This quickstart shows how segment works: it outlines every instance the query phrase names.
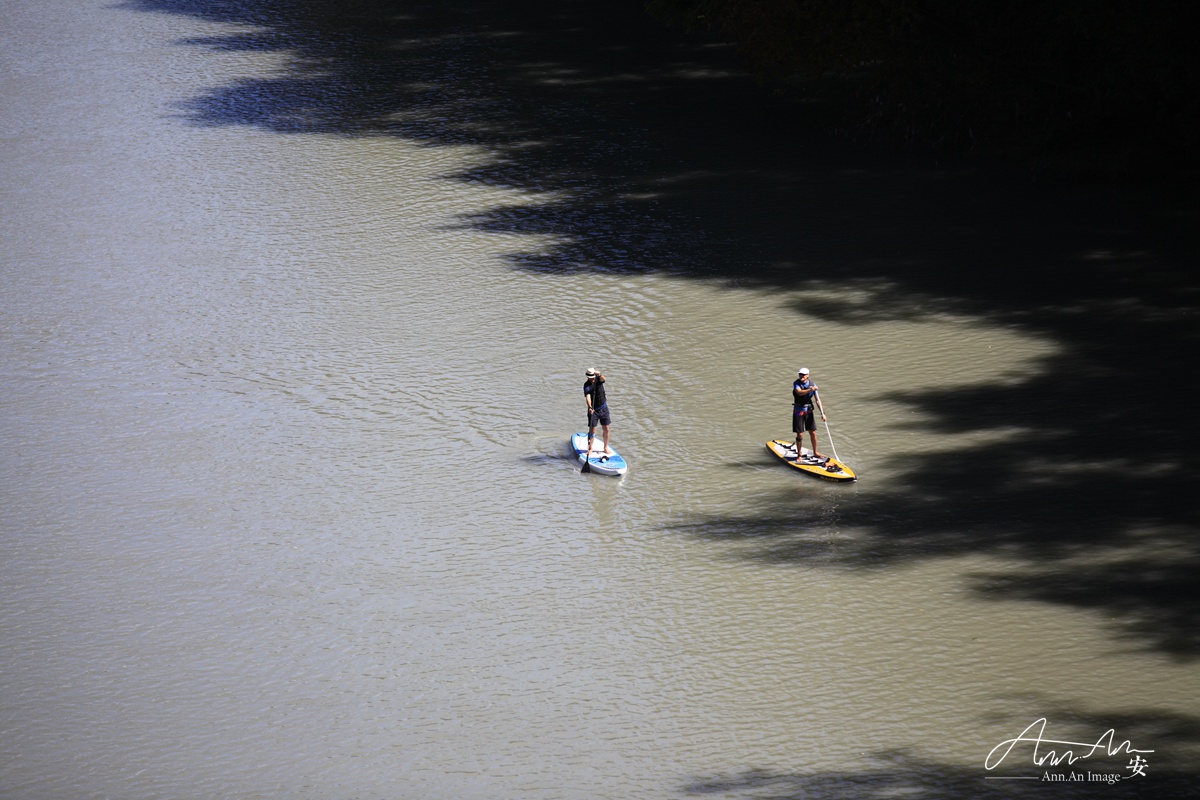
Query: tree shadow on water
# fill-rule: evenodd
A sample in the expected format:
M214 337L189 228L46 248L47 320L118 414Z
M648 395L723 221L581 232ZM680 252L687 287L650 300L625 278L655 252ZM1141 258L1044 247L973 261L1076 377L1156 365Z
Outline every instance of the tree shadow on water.
M1016 800L1022 798L1043 798L1050 792L1056 798L1075 800L1100 797L1178 800L1194 797L1195 774L1161 771L1139 775L1110 768L1105 774L1120 775L1122 779L1111 782L1104 780L1057 781L1050 785L1040 780L1016 780L990 779L984 768L970 769L933 762L902 751L874 753L873 761L878 765L861 771L796 773L764 769L752 769L734 775L697 779L684 787L680 793L682 797L767 800L859 800L867 798L915 797L924 800L961 800L966 797L987 800ZM1059 767L1048 771L1070 774L1071 768ZM1089 769L1080 764L1076 774L1087 776ZM1100 772L1095 764L1089 764L1092 773Z
M1196 509L1198 435L1191 408L1200 386L1186 356L1199 348L1196 197L1153 185L1122 190L1032 182L1017 162L907 156L823 133L845 123L836 104L769 95L740 71L731 49L722 42L664 32L641 12L641 2L540 4L382 0L124 0L120 9L187 15L231 29L178 42L181 46L283 55L284 67L268 76L243 78L179 102L179 116L197 126L248 126L282 134L392 137L430 147L471 145L487 156L445 179L508 189L522 200L458 216L456 225L540 242L508 255L512 267L545 277L581 272L657 272L782 293L809 317L850 326L924 320L943 313L1054 343L1054 353L988 384L948 389L925 388L920 376L879 390L880 399L901 400L920 412L918 432L989 434L942 453L907 453L877 467L892 475L887 485L829 501L781 494L755 515L695 519L680 528L703 539L737 540L748 559L860 570L973 553L993 554L1012 567L967 577L979 597L1043 601L1105 612L1129 640L1187 660L1200 654L1199 608L1189 589L1200 572ZM819 536L800 511L842 531L835 539Z
M277 133L392 137L432 147L478 146L485 162L446 176L448 181L503 187L525 193L527 201L460 216L458 226L501 233L552 237L555 243L513 252L508 256L514 267L550 275L583 271L635 272L703 263L699 248L681 256L678 246L696 237L656 200L681 178L664 172L644 110L658 99L706 79L696 59L713 45L668 41L634 1L597 8L580 3L557 4L456 2L247 0L209 3L198 0L126 0L118 8L192 16L245 29L182 40L178 44L221 51L279 52L288 62L281 74L239 79L178 103L179 117L201 126L251 126Z
M756 768L730 775L695 777L682 787L681 797L753 798L757 800L845 800L876 797L919 797L928 800L958 800L962 798L988 798L1005 799L1052 796L1072 800L1097 797L1182 799L1194 797L1198 776L1194 768L1196 747L1200 746L1200 720L1188 715L1164 713L1158 710L1095 714L1050 707L1043 741L1035 749L1030 739L1037 737L1039 730L1023 733L1033 720L1006 720L996 740L980 740L977 766L942 763L901 747L867 754L865 766L859 770L795 772ZM1076 741L1102 744L1093 751L1086 746L1074 746L1069 757L1061 743L1050 741L1061 736ZM1041 781L1046 774L1070 776L1073 772L1080 780ZM1027 737L1005 751L1007 737ZM1141 754L1136 769L1132 767L1134 750ZM1104 735L1112 730L1111 743Z
M585 270L658 271L782 289L875 286L863 305L811 303L829 316L868 319L927 314L934 306L1025 321L1032 310L1077 301L1081 284L1089 297L1125 297L1121 279L1137 272L1142 292L1146 268L1153 262L1162 295L1197 289L1192 282L1180 288L1175 261L1128 231L1134 220L1097 205L1094 198L1041 192L1023 182L981 177L977 162L961 161L941 167L896 157L820 133L842 119L836 107L804 96L781 98L765 92L743 73L727 43L667 33L643 13L640 0L621 0L600 8L575 0L559 3L399 0L125 0L117 8L186 15L238 27L226 33L182 40L178 44L215 50L283 53L287 62L277 75L243 78L178 103L182 118L206 126L254 126L271 132L393 137L430 146L476 145L490 157L446 179L524 191L527 201L461 217L463 226L509 234L551 235L558 243L512 254L513 265L547 274ZM1153 210L1156 224L1173 214L1191 215L1165 227L1176 232L1195 220L1194 204Z

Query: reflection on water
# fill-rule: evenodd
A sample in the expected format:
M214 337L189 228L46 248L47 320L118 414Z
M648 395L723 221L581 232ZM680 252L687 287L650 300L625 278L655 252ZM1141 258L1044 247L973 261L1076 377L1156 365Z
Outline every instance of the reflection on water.
M1082 244L1132 237L1086 217L1095 197L1056 212L1057 234L1038 223L1056 199L1019 184L968 193L978 175L876 163L824 142L756 139L784 109L754 100L720 49L679 45L666 61L652 30L566 16L357 5L357 15L270 2L202 3L137 0L118 6L21 5L5 37L4 135L3 472L5 797L668 797L688 794L847 797L890 791L985 796L983 756L1038 716L1091 741L1109 727L1155 750L1149 793L1184 797L1197 747L1192 521L1186 502L1191 429L1165 395L1141 406L1135 455L1112 437L1126 417L1095 397L1096 377L1111 363L1137 364L1140 383L1169 389L1165 358L1143 347L1146 336L1193 335L1167 276L1127 302L1122 292L1141 255L1077 260ZM780 466L762 444L788 432L790 380L801 363L815 370L839 453L862 477L850 487L808 480ZM608 374L615 444L633 465L622 481L580 474L567 455L567 436L583 424L582 369L593 364ZM588 26L611 24L628 35L598 38Z

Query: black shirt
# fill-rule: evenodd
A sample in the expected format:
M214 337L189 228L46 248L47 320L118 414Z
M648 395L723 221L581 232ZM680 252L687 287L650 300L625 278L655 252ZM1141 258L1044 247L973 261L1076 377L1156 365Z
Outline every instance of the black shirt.
M589 394L593 396L592 406L594 410L598 410L606 405L606 395L604 385L604 379L598 376L595 381L589 380L585 382L584 391L585 396Z
M810 380L807 377L802 380L798 379L793 383L793 402L795 407L800 408L807 408L812 406L813 402L813 393L810 392L802 398L796 394L797 390L804 392L814 388Z

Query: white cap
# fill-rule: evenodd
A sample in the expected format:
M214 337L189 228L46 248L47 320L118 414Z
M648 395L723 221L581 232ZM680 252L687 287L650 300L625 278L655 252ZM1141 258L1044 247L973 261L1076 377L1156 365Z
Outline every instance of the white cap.
M810 374L810 370L807 368L801 368L797 371L799 375L806 375Z

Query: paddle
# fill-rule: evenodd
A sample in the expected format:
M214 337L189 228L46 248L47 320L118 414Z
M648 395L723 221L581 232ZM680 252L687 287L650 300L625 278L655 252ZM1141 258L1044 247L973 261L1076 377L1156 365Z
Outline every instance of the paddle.
M581 473L591 473L590 457L593 440L590 434L587 440L587 449L584 454L584 461ZM592 417L594 410L592 403L594 403L594 387L593 393L589 403L589 412L588 417L589 429L592 429ZM595 384L593 377L593 386Z
M827 437L829 438L831 450L833 451L834 459L840 462L832 437L831 433L826 417L823 406L819 399L816 399L816 395L814 392L814 397L822 413L823 419L827 432Z

